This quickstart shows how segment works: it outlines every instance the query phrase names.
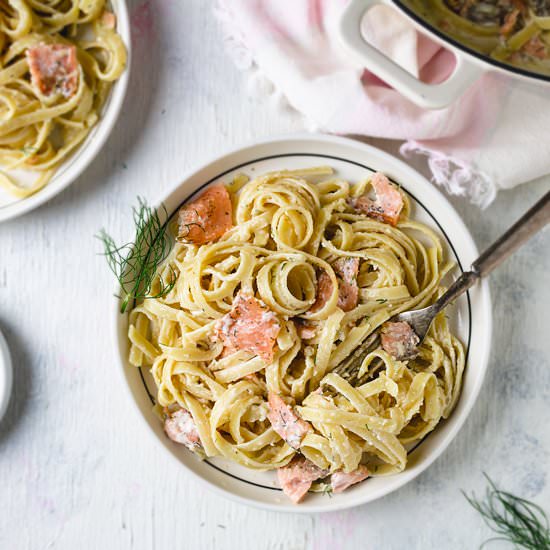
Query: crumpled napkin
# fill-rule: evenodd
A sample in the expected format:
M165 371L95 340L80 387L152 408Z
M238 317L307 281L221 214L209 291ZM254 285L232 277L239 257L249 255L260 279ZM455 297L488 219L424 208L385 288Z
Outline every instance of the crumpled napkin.
M466 196L483 208L491 203L498 189L511 187L534 179L550 172L550 87L522 82L496 72L487 72L457 101L448 108L434 111L420 108L352 60L337 42L336 25L347 0L219 0L215 11L223 24L227 49L239 68L250 71L251 86L259 93L283 99L307 118L310 128L338 134L355 134L404 140L401 151L404 156L425 155L434 181L453 194ZM455 62L452 54L416 31L403 15L391 6L376 6L362 20L362 34L387 55L426 82L441 82L452 72Z

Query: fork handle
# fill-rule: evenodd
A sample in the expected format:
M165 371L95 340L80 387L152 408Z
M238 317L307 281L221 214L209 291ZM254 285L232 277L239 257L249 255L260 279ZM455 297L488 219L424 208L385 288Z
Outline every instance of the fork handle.
M489 274L531 237L550 222L550 190L525 214L473 262L471 270L463 273L451 286L446 293L439 298L435 304L436 312L440 311L475 284L477 280Z
M477 273L480 277L484 277L491 272L543 227L550 222L550 190L523 216L494 243L486 250L481 255L472 265L472 270Z

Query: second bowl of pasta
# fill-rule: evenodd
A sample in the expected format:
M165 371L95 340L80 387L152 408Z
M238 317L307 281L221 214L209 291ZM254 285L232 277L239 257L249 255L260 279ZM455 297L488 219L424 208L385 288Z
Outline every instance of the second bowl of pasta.
M2 118L0 122L0 221L15 217L31 210L53 197L78 177L99 151L106 140L119 114L126 91L129 73L130 33L128 13L124 0L52 3L46 4L21 0L8 0L0 11L0 53L2 60L0 100L2 104Z

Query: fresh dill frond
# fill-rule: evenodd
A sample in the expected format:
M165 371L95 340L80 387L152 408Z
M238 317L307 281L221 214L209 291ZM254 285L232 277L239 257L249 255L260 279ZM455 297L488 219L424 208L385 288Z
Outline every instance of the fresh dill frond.
M162 297L167 295L175 285L176 275L172 267L170 267L170 281L166 282L162 277L158 277L158 290L152 295L152 286L158 269L167 257L173 245L171 237L167 232L168 224L162 224L157 211L149 207L145 199L138 197L138 206L132 208L135 227L135 234L134 241L120 246L116 245L114 240L103 228L96 237L103 242L103 253L111 270L115 275L120 284L122 295L121 313L124 313L131 300Z
M484 499L477 499L473 493L470 497L463 491L464 496L475 510L480 513L486 523L498 536L486 541L482 546L493 540L503 540L513 543L518 547L530 550L550 550L550 527L548 518L544 510L535 503L512 494L498 489L490 478L485 474L488 484Z
M30 146L26 146L24 147L23 147L19 150L26 156L31 156L38 152L38 148Z
M333 494L333 490L331 485L330 483L326 483L322 488L322 494L325 495L329 496L329 498L332 498Z

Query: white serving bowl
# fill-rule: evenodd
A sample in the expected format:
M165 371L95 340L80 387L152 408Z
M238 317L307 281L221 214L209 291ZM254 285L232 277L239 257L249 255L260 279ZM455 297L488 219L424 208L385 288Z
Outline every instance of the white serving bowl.
M10 400L13 382L12 362L10 353L7 342L0 330L0 423L6 411Z
M120 112L126 92L129 78L131 59L130 21L125 0L110 0L111 7L116 15L117 23L117 32L121 37L127 49L127 59L126 68L118 80L114 83L100 115L100 119L90 132L82 144L58 168L50 181L41 190L27 198L16 198L0 189L0 222L19 216L32 210L49 200L71 184L86 169L102 148L111 132Z
M128 363L127 314L121 316L118 303L113 306L114 333L124 384L159 448L173 456L179 464L221 494L244 503L279 511L306 512L321 512L347 508L375 500L399 488L425 470L446 448L464 423L478 395L487 367L491 334L491 306L487 282L481 282L458 300L456 306L448 312L455 332L467 348L467 363L461 398L450 418L444 421L411 452L406 470L395 476L372 478L330 498L321 494L308 494L301 505L295 506L279 490L274 472L257 472L220 458L201 461L184 447L169 440L164 433L161 423L152 410L155 387L148 370L135 368ZM320 135L297 135L270 139L236 149L189 173L162 202L170 215L195 192L208 184L229 180L234 173L243 172L253 175L272 170L327 165L334 167L340 176L354 182L366 177L370 169L382 171L399 184L410 195L413 217L433 227L443 239L447 254L457 262L455 274L469 267L478 255L473 239L459 216L439 191L422 176L401 161L373 147L345 138Z

